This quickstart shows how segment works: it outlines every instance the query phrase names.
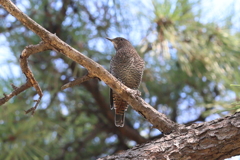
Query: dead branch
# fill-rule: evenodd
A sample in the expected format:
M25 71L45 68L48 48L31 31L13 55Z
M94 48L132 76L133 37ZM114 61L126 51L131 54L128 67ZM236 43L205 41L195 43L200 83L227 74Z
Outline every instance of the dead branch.
M13 91L14 90L12 93L8 94L8 95L4 93L4 97L0 99L0 105L3 105L4 104L12 98L12 97L17 95L29 88L31 87L31 83L29 82L26 83L19 87L15 87L17 86L13 87Z
M37 107L43 95L40 87L37 81L36 81L32 72L28 66L27 58L31 55L35 53L36 53L48 50L51 48L50 46L43 42L38 43L40 44L34 45L30 45L25 48L22 52L20 56L20 66L22 71L25 75L27 79L27 82L23 85L19 87L14 86L16 85L11 84L12 87L14 91L10 94L8 95L4 94L4 98L1 98L0 101L0 105L4 104L5 103L14 96L18 95L19 94L27 89L31 87L34 87L36 90L39 97L37 100L33 100L36 102L35 106L31 108L26 111L25 110L26 114L30 112L33 114Z
M91 74L87 73L87 74L80 78L75 79L75 80L70 82L66 84L61 87L61 90L63 90L67 88L74 87L72 86L78 85L93 78L94 78Z
M20 66L22 71L25 75L27 79L27 83L30 83L36 90L39 97L37 100L33 100L36 102L35 106L31 108L26 111L25 110L26 114L30 112L33 114L31 115L33 115L37 107L40 102L43 95L42 91L37 81L36 81L32 72L28 66L27 58L31 55L35 53L36 53L48 50L51 48L50 46L43 42L40 42L40 43L36 45L32 45L28 46L25 48L20 56Z

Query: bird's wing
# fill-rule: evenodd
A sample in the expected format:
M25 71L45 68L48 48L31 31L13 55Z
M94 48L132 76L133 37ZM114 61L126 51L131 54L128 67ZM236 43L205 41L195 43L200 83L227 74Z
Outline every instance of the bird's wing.
M111 87L110 90L110 109L112 110L114 108L113 97L113 93Z

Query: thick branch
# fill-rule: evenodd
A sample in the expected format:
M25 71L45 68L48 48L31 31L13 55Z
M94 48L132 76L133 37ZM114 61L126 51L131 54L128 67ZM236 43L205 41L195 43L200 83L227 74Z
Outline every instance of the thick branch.
M126 160L133 159L152 159L163 160L167 159L186 160L198 160L207 159L211 160L216 159L221 160L233 156L237 155L240 151L240 113L236 113L235 115L230 116L214 120L209 122L194 124L188 127L186 131L179 134L176 132L145 144L133 147L133 148L119 154L115 155L108 156L103 158L99 158L99 160L105 160L122 159Z
M52 34L48 31L39 25L34 21L26 15L19 10L10 0L0 0L0 4L11 14L15 17L27 27L41 37L44 42L49 44L56 50L60 52L79 64L85 67L92 76L100 78L103 81L118 94L132 106L136 110L140 113L148 120L154 125L154 127L165 133L168 133L174 130L179 130L178 125L170 120L165 115L160 113L153 108L148 104L141 98L135 92L119 82L119 81L100 65L84 55L73 48L61 40L54 34Z

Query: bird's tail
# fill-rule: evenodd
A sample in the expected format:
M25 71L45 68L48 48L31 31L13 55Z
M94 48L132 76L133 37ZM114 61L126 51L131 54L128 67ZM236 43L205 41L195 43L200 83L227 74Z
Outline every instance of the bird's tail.
M128 103L125 101L120 98L122 97L120 97L114 93L113 94L113 100L115 112L115 125L118 127L123 127L125 122L125 111L126 111L128 107Z
M124 109L122 113L117 113L115 109L115 126L118 127L123 127L125 122L125 114L124 111L125 113Z
M121 99L122 100L117 101L121 103L117 103L120 104L116 106L115 111L115 125L118 127L123 127L125 122L125 111L127 110L128 106L127 102Z

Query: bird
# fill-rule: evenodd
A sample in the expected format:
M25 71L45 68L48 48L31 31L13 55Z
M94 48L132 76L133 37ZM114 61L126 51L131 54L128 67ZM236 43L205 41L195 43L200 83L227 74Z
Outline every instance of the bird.
M137 90L138 89L141 82L145 65L144 61L139 55L135 49L132 45L127 39L121 37L117 37L113 39L107 38L106 39L112 42L116 51L116 53L112 58L110 62L110 73L115 77L122 83L128 87L132 89ZM125 111L126 111L128 107L128 103L125 101L116 93L110 88L110 107L111 109L115 108L115 126L118 127L124 127L125 119Z

